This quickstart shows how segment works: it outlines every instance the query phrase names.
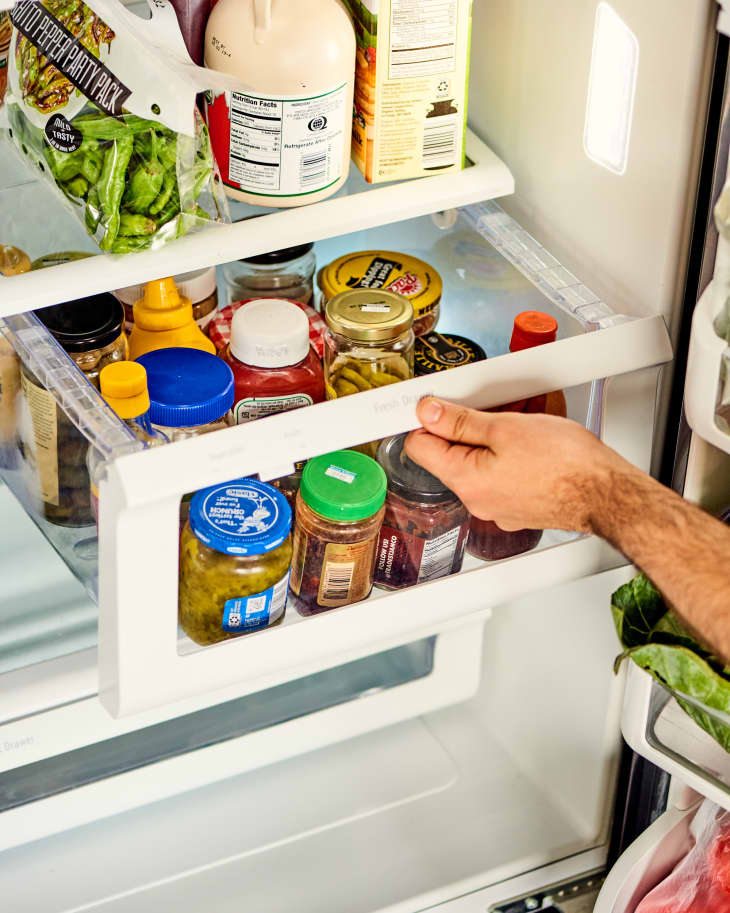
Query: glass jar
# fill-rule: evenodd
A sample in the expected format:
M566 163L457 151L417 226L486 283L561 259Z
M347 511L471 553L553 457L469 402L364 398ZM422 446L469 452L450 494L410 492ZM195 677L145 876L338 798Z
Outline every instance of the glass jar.
M34 435L34 449L45 518L58 525L73 527L92 525L94 521L87 464L88 441L31 372L24 365L21 380L22 393L31 417ZM34 313L91 382L98 388L100 372L106 365L128 359L127 339L123 331L123 308L114 296L106 293L41 309Z
M386 477L381 467L366 455L353 451L340 451L310 459L303 470L297 502L290 587L296 598L295 603L298 612L305 616L319 613L365 599L371 591L378 533L383 518L386 489Z
M180 296L189 299L192 305L193 318L200 329L207 333L207 328L218 310L218 297L215 266L173 276L172 278ZM134 324L133 305L144 297L146 283L115 290L114 295L123 303L125 314L125 328L128 333L132 331Z
M487 357L484 349L475 342L464 337L454 334L441 334L434 331L420 336L416 339L414 351L415 372L416 376L428 375L483 360Z
M187 636L200 645L207 645L279 624L284 619L292 554L291 527L291 512L284 496L272 486L249 478L244 478L196 492L192 499L189 516L181 536L179 582L179 623Z
M539 543L543 534L542 530L525 529L514 531L504 531L495 522L472 517L467 544L467 551L474 556L483 560L497 560L514 556L534 549Z
M322 309L336 295L350 289L385 289L402 295L409 299L413 308L413 330L415 335L419 336L432 330L438 322L443 281L437 271L426 262L406 254L390 251L369 250L347 254L333 261L321 269L318 275L318 282L322 295Z
M379 535L375 572L375 585L387 589L398 589L456 573L461 569L469 527L469 513L457 496L438 479L410 459L403 450L406 433L382 441L377 452L378 463L383 467L388 480L384 519Z
M226 415L233 405L234 395L234 381L231 369L222 359L201 350L188 348L169 348L155 350L142 355L137 361L146 368L150 403L149 415L153 427L165 434L171 442L203 434L228 426Z
M325 314L328 330L325 339L324 366L327 399L334 399L398 382L414 377L414 336L411 328L413 320L412 308L407 298L392 292L359 289L338 294L327 303ZM357 447L374 458L379 441L372 441Z
M234 261L225 265L223 269L226 299L226 304L247 299L266 298L284 298L298 301L309 306L312 302L315 266L316 262L313 242L304 244Z
M293 302L274 299L260 299L251 301L235 311L232 323L230 343L223 356L233 371L235 390L235 401L229 417L232 424L239 424L279 412L288 411L325 400L324 380L322 366L310 343L309 322L303 311Z

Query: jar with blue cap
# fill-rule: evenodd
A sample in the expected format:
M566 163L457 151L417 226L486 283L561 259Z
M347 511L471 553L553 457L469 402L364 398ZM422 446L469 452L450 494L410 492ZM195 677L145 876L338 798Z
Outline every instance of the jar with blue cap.
M189 515L181 536L179 583L179 622L185 633L199 645L208 645L278 624L284 619L292 553L291 530L292 514L285 497L274 486L249 478L242 479L200 490L193 495Z
M136 359L146 370L150 404L149 417L153 426L164 433L171 442L203 434L227 426L226 414L231 409L234 399L234 378L230 367L215 355L193 348L173 347L151 351Z

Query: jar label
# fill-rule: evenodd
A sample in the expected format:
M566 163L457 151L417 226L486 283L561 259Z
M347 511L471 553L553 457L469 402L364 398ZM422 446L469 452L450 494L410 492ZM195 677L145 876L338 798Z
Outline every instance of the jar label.
M235 424L239 424L265 417L269 415L287 411L313 404L313 399L309 395L297 393L283 396L261 397L250 397L242 399L236 402L232 410L232 414Z
M382 526L379 534L375 572L375 582L396 587L406 587L445 576L459 569L462 562L468 527L465 523L431 539L422 538L389 526Z
M356 602L368 596L372 587L372 574L377 538L373 538L364 541L350 544L327 543L322 566L317 602L319 606L334 607Z
M324 472L325 475L350 484L356 479L357 474L350 471L334 465L330 465Z
M225 602L222 621L222 630L230 632L238 632L268 626L278 620L283 613L286 605L289 577L289 571L276 584L259 593L234 599L230 599Z
M314 97L285 95L277 96L239 92L226 92L218 95L208 109L212 145L225 184L236 189L263 197L301 196L319 192L337 182L342 175L345 138L351 127L351 111L347 107L348 83L344 83Z
M41 499L46 503L58 507L60 503L59 496L59 449L57 419L57 407L53 395L42 387L31 382L26 375L21 374L21 388L27 412L23 410L19 419L19 435L24 444L25 458L38 475ZM24 419L28 412L32 430L24 426ZM68 447L73 450L75 442L71 442Z

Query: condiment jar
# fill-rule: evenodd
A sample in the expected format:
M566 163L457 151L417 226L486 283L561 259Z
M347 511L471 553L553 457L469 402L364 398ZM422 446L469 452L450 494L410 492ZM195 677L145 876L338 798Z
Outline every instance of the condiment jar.
M207 335L207 328L218 310L218 297L215 266L174 276L173 281L181 297L190 299L193 318L200 329ZM114 291L115 296L123 303L125 312L125 329L129 334L134 326L133 305L143 297L145 292L145 284L124 287Z
M99 379L102 396L117 415L146 447L158 446L168 442L167 436L152 427L149 415L150 402L145 368L137 362L124 361L108 365L100 371ZM87 464L90 480L91 500L94 513L98 523L98 486L105 471L106 461L101 452L94 447L88 447Z
M334 194L349 176L356 44L354 26L345 5L339 0L223 0L217 0L206 26L204 59L206 66L239 77L243 90L219 93L206 109L213 150L227 195L236 200L264 206L295 206L316 202Z
M164 433L170 441L180 440L227 427L226 415L232 406L234 397L234 381L231 369L222 359L196 349L180 348L168 348L147 353L137 360L146 369L150 403L150 419L153 426Z
M270 485L248 478L244 478L196 492L192 499L189 516L181 536L179 584L179 622L186 634L199 645L208 645L280 623L285 614L292 550L290 531L291 511L283 495Z
M369 595L373 584L373 572L378 535L383 516L386 491L386 477L381 467L366 455L350 450L340 451L310 459L304 468L297 502L290 588L297 598L295 604L300 615L311 615L364 599Z
M437 478L412 461L403 450L406 433L382 440L378 448L377 459L389 480L383 522L379 535L374 577L376 586L388 589L399 589L452 574L461 569L469 527L469 514L459 498Z
M414 336L411 328L413 320L412 307L408 299L396 293L382 290L357 289L347 292L343 292L328 301L325 312L328 331L325 337L324 363L327 399L332 399L395 383L414 376ZM374 457L379 441L372 441L357 447L368 455Z
M313 242L304 244L234 261L224 265L223 271L227 304L247 299L254 299L271 297L295 300L308 305L312 303L314 276L316 261Z
M224 355L233 372L235 387L235 402L230 414L231 424L238 424L325 400L324 379L322 366L310 343L309 322L303 311L295 303L274 299L252 300L235 312L232 322L230 343Z
M473 341L455 334L441 334L434 331L421 335L416 339L414 351L414 364L416 376L428 375L483 360L487 357L483 348Z
M20 361L11 344L0 333L0 468L13 468L16 462L17 454L15 447L16 423L16 407L15 400L20 387ZM32 267L28 255L18 248L6 245L0 245L0 276L10 277L29 271ZM2 59L3 49L0 45L0 104L3 96L3 79ZM0 26L2 23L4 14L0 12ZM8 42L10 32L8 19Z
M26 253L18 248L13 246L0 244L0 275L8 277L24 273L30 270L32 266L30 259Z
M40 492L46 519L59 525L75 527L94 524L94 517L90 496L90 485L86 462L88 441L26 366L23 366L21 380L22 393L32 420L35 441L34 448L39 478ZM107 365L128 358L127 339L123 331L123 308L113 295L105 293L40 309L34 313L91 382L98 387L100 371Z
M337 294L352 288L385 289L402 295L411 301L414 316L413 331L417 337L434 329L439 317L443 282L438 272L426 262L410 255L389 251L370 250L344 255L322 268L318 276L318 282L322 295L322 307Z
M215 346L199 327L194 319L191 299L180 293L172 277L161 279L146 283L142 297L133 304L133 315L134 325L129 336L130 357L135 360L147 352L170 347L183 347L197 349L215 355Z

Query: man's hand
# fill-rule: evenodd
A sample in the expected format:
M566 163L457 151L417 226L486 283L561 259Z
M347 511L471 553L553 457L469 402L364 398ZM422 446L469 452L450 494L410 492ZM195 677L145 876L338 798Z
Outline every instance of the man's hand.
M418 416L425 429L412 432L406 443L406 451L411 458L435 475L454 491L474 516L494 522L507 531L526 528L575 530L585 532L597 531L602 524L597 514L606 507L614 487L643 474L577 423L553 416L482 412L427 397L418 405Z

